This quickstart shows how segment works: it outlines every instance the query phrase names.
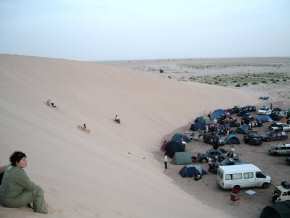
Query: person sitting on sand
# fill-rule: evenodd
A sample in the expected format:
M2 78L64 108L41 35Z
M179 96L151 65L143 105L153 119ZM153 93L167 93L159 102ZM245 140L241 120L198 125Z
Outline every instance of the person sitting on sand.
M27 206L32 208L34 212L42 213L46 214L48 212L44 198L44 194L42 189L31 181L24 170L27 164L26 154L20 151L15 151L10 157L11 165L7 166L6 167L3 178L2 183L0 187L0 204L6 207L13 208L18 208L22 207Z

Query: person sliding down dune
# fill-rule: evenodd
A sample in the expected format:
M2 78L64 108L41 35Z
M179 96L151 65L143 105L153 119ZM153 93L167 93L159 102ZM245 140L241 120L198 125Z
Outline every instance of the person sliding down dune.
M115 115L114 121L120 124L120 122L121 122L119 117L117 113Z
M50 107L56 108L56 106L54 102L52 102L49 98L46 102L46 104Z
M27 165L26 154L20 151L15 151L10 157L11 165L7 166L5 170L0 188L0 204L6 207L13 208L18 208L28 206L32 208L34 212L40 213L44 213L44 214L48 213L46 205L44 198L44 194L42 189L31 181L24 170Z

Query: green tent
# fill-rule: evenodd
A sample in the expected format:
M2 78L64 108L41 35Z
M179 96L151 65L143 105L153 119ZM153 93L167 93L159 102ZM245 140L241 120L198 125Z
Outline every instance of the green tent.
M175 164L180 165L184 165L193 163L192 162L192 153L190 152L176 152L174 156L174 160Z

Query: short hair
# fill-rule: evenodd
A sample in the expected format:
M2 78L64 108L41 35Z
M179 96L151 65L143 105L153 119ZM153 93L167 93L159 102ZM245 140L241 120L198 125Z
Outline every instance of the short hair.
M11 165L16 166L16 165L21 159L26 157L26 154L20 151L15 151L10 157L10 161Z

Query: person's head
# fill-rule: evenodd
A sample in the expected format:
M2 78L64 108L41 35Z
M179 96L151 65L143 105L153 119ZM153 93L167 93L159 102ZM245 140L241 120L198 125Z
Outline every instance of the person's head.
M11 165L16 166L23 168L27 166L26 154L20 151L15 151L10 157L10 161Z

